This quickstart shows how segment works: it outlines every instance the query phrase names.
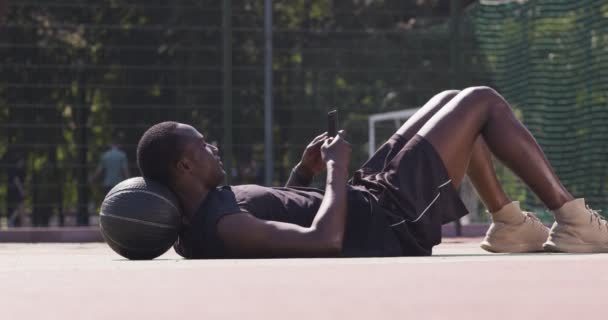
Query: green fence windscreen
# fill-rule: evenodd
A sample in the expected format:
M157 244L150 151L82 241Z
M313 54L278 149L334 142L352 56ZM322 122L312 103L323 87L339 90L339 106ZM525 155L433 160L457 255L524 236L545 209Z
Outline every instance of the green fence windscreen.
M608 78L608 2L600 0L586 0L570 1L548 0L544 1L483 1L472 11L472 16L477 44L485 59L495 86L513 106L520 118L538 140L565 186L577 197L585 197L589 203L597 208L608 208L608 104L607 100ZM538 199L521 183L499 169L509 193L526 202L528 206L540 205Z

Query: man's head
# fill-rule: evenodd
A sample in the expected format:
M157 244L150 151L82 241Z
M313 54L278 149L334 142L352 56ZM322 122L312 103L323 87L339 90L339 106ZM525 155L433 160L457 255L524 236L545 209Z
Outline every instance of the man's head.
M109 147L112 148L116 148L120 147L120 145L119 141L120 141L119 137L115 136L113 136L110 140L108 144Z
M177 186L189 186L193 188L202 187L209 189L216 187L223 182L225 175L222 163L218 154L218 150L215 146L208 144L203 135L190 125L173 122L162 122L151 127L142 135L137 148L137 164L143 176L157 181L166 185L175 191Z

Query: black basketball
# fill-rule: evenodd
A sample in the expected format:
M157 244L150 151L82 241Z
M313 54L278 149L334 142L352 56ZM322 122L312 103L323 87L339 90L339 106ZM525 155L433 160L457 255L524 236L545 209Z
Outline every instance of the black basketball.
M150 259L156 258L166 252L174 243L177 239L180 226L180 207L176 196L167 188L161 184L141 177L136 177L124 181L112 188L106 196L101 206L100 221L101 232L109 246L116 252L126 258L135 260Z

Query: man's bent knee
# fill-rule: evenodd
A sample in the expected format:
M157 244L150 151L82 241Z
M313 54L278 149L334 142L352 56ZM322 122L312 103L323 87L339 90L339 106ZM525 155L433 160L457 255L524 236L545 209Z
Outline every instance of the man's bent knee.
M445 90L435 95L434 98L440 99L443 100L449 100L453 98L459 93L462 91L453 89L451 90Z
M499 109L499 111L506 111L511 112L510 107L503 97L495 90L493 88L485 86L478 86L474 87L470 87L463 90L462 94L466 95L470 102L472 102L471 105L482 106L487 106L492 110Z
M460 90L445 90L439 93L438 93L432 97L432 98L428 101L434 105L437 105L442 106L446 104L457 95L460 93Z
M495 101L496 97L502 99L500 95L497 91L490 87L486 86L476 86L474 87L469 87L462 90L462 93L475 98L487 101Z

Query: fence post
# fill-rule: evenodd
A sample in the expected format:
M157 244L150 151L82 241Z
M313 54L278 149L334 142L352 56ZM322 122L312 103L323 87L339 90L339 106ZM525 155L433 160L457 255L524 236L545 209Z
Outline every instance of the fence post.
M232 23L231 19L232 13L231 4L231 0L223 0L222 19L223 57L223 132L224 139L222 147L224 160L223 162L226 173L227 184L230 184L232 176L233 158L232 127L232 39Z
M87 160L88 144L87 134L88 110L86 98L86 77L83 69L84 61L81 60L77 62L77 80L78 88L76 100L77 124L77 141L78 159L77 180L78 184L77 188L78 192L77 223L78 226L87 226L89 223L89 214L88 210L89 196L89 188L87 176L88 172Z
M264 115L265 149L265 185L272 186L274 165L273 162L273 85L273 76L272 72L273 54L272 28L273 24L272 17L272 0L265 0L264 5L264 37L265 41L264 90Z
M459 45L460 35L459 28L460 30L461 5L460 0L450 0L450 30L449 28L450 35L450 83L451 89L457 89L461 82L459 78L460 76L460 49ZM457 237L462 235L462 229L460 219L454 222ZM461 195L465 188L461 188L460 191Z

